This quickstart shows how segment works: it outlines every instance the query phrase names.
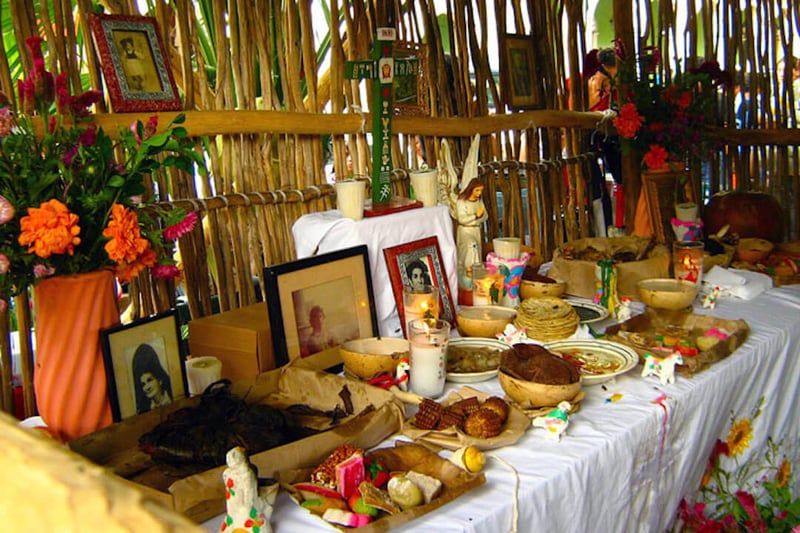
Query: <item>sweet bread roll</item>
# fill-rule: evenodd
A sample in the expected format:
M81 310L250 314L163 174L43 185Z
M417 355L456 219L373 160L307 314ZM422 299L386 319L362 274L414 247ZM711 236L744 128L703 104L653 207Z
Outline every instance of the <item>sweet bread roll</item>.
M464 422L464 432L468 435L478 438L490 438L499 435L502 429L503 422L498 414L491 409L482 408L477 411L467 416Z
M501 398L496 396L492 396L485 401L481 406L481 408L490 410L495 412L501 419L504 424L507 419L509 412L509 405Z

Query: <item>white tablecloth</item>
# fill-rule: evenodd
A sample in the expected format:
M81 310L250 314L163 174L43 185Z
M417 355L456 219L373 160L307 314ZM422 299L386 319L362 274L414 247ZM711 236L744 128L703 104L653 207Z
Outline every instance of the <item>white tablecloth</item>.
M381 216L370 217L357 221L342 217L338 210L313 213L300 217L292 227L297 257L302 258L343 249L362 244L367 244L380 335L399 337L403 336L383 251L386 248L433 236L438 238L443 266L448 278L451 296L455 302L457 298L457 260L452 221L447 206L424 207Z
M485 485L425 516L411 522L396 531L503 533L513 531L588 532L662 532L673 524L680 499L695 494L716 439L726 439L732 412L738 418L750 418L759 399L764 398L761 415L754 419L750 446L736 459L742 464L764 449L769 435L776 441L783 439L792 467L795 498L800 492L797 473L800 469L800 406L796 401L796 389L800 379L800 287L774 288L747 302L733 299L720 300L715 311L695 309L724 319L746 319L751 329L749 338L733 355L689 379L678 375L674 384L661 386L655 377L641 378L641 365L614 382L587 387L580 411L570 417L570 425L560 443L545 439L541 429L531 428L517 444L489 452ZM276 533L333 530L281 493L272 521ZM475 385L482 390L501 395L502 391L496 379ZM512 465L520 477L519 490L514 494L514 474L491 455ZM514 501L519 505L518 523L512 523ZM666 411L654 401L664 393ZM220 521L211 520L205 524L211 531ZM618 401L608 401L614 392L622 395Z

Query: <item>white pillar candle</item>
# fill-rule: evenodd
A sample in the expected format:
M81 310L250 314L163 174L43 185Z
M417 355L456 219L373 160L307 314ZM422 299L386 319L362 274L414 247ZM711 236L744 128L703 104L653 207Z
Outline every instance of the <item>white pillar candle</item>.
M438 301L438 291L434 286L426 285L421 289L413 289L410 287L404 287L403 305L404 313L404 318L406 325L406 335L408 338L409 328L408 324L413 320L425 318L436 319L439 317Z
M410 371L409 386L411 391L419 395L431 398L439 397L443 393L446 375L446 350L450 332L450 326L446 321L418 319L413 321L409 325L410 357Z
M209 356L203 356L201 357L194 357L187 359L185 364L187 375L188 388L190 395L200 394L211 384L221 379L222 363L218 358Z

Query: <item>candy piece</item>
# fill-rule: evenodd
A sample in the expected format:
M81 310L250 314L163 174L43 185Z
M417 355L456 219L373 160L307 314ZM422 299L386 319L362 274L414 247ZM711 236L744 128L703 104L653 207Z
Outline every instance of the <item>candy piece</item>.
M300 505L317 515L322 515L329 509L335 509L348 510L347 502L339 498L332 498L320 496L318 497L304 500Z
M398 475L390 479L387 485L388 492L391 499L405 510L419 505L423 503L424 497L421 488L404 475Z
M368 458L365 461L365 478L376 487L381 488L385 486L389 479L389 472L385 465L379 461Z
M324 485L332 489L335 488L335 466L344 461L356 453L363 453L363 450L355 447L349 444L345 444L333 451L311 474L310 481L314 483Z
M474 446L465 446L455 451L449 459L450 462L469 472L474 473L481 471L485 463L485 454L479 449Z
M341 499L340 495L337 491L318 484L308 483L298 483L293 486L295 490L300 492L304 499L313 499L319 497L325 497L337 499Z
M342 497L347 499L353 494L358 492L358 486L365 479L364 459L362 454L359 452L354 454L344 461L336 465L335 470L335 478L337 490Z
M348 501L349 509L355 513L368 515L374 518L378 515L379 509L375 507L368 505L364 502L363 498L358 491L350 496Z
M359 491L365 504L374 507L391 514L395 514L401 512L401 510L391 499L387 492L376 487L368 481L364 481L359 486Z
M350 527L360 527L369 524L372 519L370 516L364 514L354 513L348 511L337 509L328 509L322 516L323 519L329 522Z
M406 474L406 478L408 479L418 486L422 492L424 501L427 504L442 492L442 482L438 479L412 470Z

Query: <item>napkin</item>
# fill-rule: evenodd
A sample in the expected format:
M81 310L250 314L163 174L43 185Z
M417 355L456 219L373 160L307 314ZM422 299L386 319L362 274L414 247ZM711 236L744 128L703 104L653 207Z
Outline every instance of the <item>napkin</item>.
M702 283L702 293L706 294L718 286L720 297L735 297L745 300L749 300L761 293L773 287L773 280L767 275L757 272L735 269L728 269L715 265L709 272L705 274Z

